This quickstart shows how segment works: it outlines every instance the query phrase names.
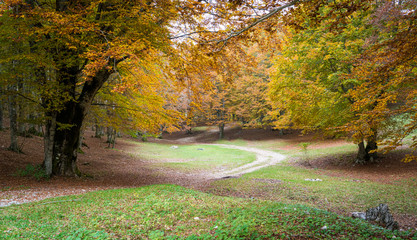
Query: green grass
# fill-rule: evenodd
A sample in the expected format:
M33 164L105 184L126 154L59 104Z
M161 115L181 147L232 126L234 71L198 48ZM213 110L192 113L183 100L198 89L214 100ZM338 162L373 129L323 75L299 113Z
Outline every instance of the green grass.
M304 151L301 146L299 149L295 150L290 154L292 157L297 156L301 156L306 154L310 157L314 158L322 156L331 155L338 155L342 154L353 153L357 151L357 146L353 144L346 144L346 145L323 148L319 148L313 149L311 147L307 147L305 151Z
M412 237L409 232L391 232L359 220L339 216L335 214L314 208L298 205L289 205L267 201L222 197L203 193L172 185L155 185L134 189L130 189L99 191L77 196L69 196L46 200L39 202L2 208L0 212L0 233L3 239L14 239L18 238L31 239L151 239L368 239L391 238L395 235L397 239L401 238Z
M235 140L219 140L214 142L217 144L221 144L250 147L254 147L266 150L274 150L279 151L278 148L284 147L290 145L291 145L291 143L285 140L280 139L272 140L264 140L254 141L241 139L237 139Z
M213 170L221 168L226 169L238 167L256 160L256 154L245 151L234 149L230 149L218 146L200 144L202 145L174 145L151 143L139 143L135 142L136 148L130 152L140 158L152 161L155 167L163 167L172 168L188 172L198 170ZM174 146L178 148L173 148Z
M193 132L201 132L209 130L214 128L218 128L215 126L199 126L197 127L192 127L191 130Z
M354 144L349 144L338 146L323 148L314 148L314 142L309 143L304 150L301 142L299 144L283 139L268 140L252 141L241 139L237 139L235 140L220 140L215 142L216 144L220 144L240 146L249 147L253 147L261 149L273 151L284 154L291 157L297 157L305 155L305 151L311 157L315 157L332 154L343 154L357 151L357 146ZM290 149L286 150L281 149L290 146L294 146Z
M234 140L218 140L213 143L218 144L233 145L236 146L248 146L250 141L245 140L241 139L238 139Z
M348 177L331 177L326 175L323 171L311 169L304 169L291 166L282 165L262 169L245 175L239 179L232 179L217 181L212 184L211 192L224 195L236 195L246 197L257 197L287 203L298 204L302 204L347 214L354 211L364 211L370 207L374 207L382 203L388 204L391 210L396 213L417 215L417 181L410 180L406 181L402 181L397 184L387 184L362 180L359 181ZM318 178L324 181L311 182L304 179L316 179Z
M398 214L406 214L417 215L417 179L406 179L390 184L352 179L348 177L331 177L326 170L297 168L285 162L280 165L269 167L247 174L237 179L226 179L213 182L206 194L174 185L158 185L132 189L113 190L94 192L82 195L56 198L28 204L0 208L0 239L7 239L137 239L390 239L394 236L398 239L417 239L417 233L388 231L360 220L342 216L354 211L363 211L380 203L387 203L392 211ZM254 161L256 155L244 151L209 145L179 145L174 149L171 145L151 143L133 143L136 145L128 153L150 161L156 166L180 169L185 171L210 170L220 167L231 168ZM276 150L276 146L284 146L285 142L254 142L238 140L229 142L225 141L220 143L243 146L256 147L285 153L295 159L306 155L311 159L325 155L336 155L356 150L349 145L322 149L307 149L307 155L301 148L286 151ZM308 178L319 178L324 181L314 182L304 181ZM222 197L215 195L239 196L246 198Z
M408 214L417 215L417 181L405 180L400 183L390 184L352 179L348 177L330 177L325 174L332 174L323 170L294 167L285 162L280 165L266 168L247 174L240 178L217 181L211 184L210 192L222 195L230 195L246 197L253 197L295 204L303 204L345 214L355 211L363 211L369 208L374 207L381 203L387 203L392 211L399 214ZM178 149L171 149L169 145L149 144L140 144L142 154L148 153L155 159L166 159L170 158L181 159L185 162L160 163L161 166L192 170L214 168L231 161L234 155L248 154L247 152L206 145L180 145ZM291 158L303 161L307 158L311 161L318 157L331 155L335 157L335 161L340 161L337 156L356 151L356 146L352 144L318 149L307 149L307 155L301 148L286 151L274 150L285 154ZM253 142L241 140L227 142L220 142L225 144L256 147L267 149L271 146L272 142ZM249 160L236 159L235 165L251 162ZM217 153L219 161L213 160L203 160L206 156L214 157ZM280 180L280 184L266 182L262 179L271 179ZM314 182L304 181L308 178L312 179L321 178L322 182ZM204 147L204 151L195 150ZM209 154L198 154L204 152Z

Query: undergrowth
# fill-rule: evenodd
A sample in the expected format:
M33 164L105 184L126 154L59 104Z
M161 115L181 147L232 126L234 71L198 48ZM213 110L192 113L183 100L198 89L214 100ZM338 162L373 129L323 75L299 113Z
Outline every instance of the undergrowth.
M40 180L50 178L46 174L41 165L37 165L35 166L31 164L27 164L24 169L18 169L15 174L16 176L27 177L32 177L39 181Z

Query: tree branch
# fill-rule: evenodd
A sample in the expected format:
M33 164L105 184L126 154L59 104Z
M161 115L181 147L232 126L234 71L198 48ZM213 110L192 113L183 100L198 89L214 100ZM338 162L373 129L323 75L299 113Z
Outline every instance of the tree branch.
M43 107L42 103L39 102L18 92L19 91L4 90L3 92L6 94L11 95L15 94L16 95L31 102L41 106Z
M90 104L93 106L100 106L109 107L122 109L129 110L137 112L142 112L144 111L140 111L137 109L130 108L121 106L114 104L109 104L95 103Z
M219 31L213 31L205 30L201 30L203 31L198 31L187 33L180 35L174 36L169 38L170 40L175 39L176 39L189 36L192 35L202 33L216 33Z
M301 1L299 0L295 0L290 2L289 3L274 9L270 12L257 19L252 23L246 27L236 32L231 32L226 38L219 40L210 40L206 42L215 42L216 44L223 43L223 44L219 50L216 51L220 51L227 43L230 39L235 37L252 28L258 24L262 22L271 17L279 12L284 9L292 6ZM306 0L308 1L310 0Z

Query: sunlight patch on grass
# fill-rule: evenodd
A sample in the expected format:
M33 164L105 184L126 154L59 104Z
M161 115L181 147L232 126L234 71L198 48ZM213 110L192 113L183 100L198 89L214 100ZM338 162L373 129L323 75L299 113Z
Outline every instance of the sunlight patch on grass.
M212 126L199 126L197 127L193 127L192 126L191 131L196 132L201 132L209 130L216 128L214 125L214 127Z
M146 159L151 162L156 167L164 167L181 170L187 172L198 170L204 170L227 169L238 167L256 160L256 154L250 152L234 149L230 149L219 146L199 144L201 145L175 145L151 143L135 143L138 147L133 150L136 156L142 159Z

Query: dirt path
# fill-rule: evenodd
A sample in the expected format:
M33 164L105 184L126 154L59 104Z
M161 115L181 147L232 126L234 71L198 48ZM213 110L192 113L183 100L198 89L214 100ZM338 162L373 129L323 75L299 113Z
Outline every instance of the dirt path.
M256 161L236 168L217 172L196 173L188 174L161 168L155 169L148 163L126 153L136 145L123 141L118 142L118 150L106 149L101 139L86 138L87 142L90 147L85 154L79 154L79 165L81 172L88 174L93 178L71 178L55 177L49 180L38 181L30 177L20 177L15 174L18 169L23 169L29 164L36 165L42 162L42 153L37 150L42 142L42 138L34 138L29 140L25 148L27 154L15 154L0 147L0 207L41 200L46 198L67 195L81 194L92 191L107 189L136 187L153 184L176 184L191 187L204 187L209 181L229 176L237 176L254 171L261 168L275 164L285 158L278 153L251 148L219 144L220 147L242 150L257 153ZM183 138L178 141L169 141L173 143L189 144L192 138Z
M277 164L286 158L286 156L272 151L257 149L258 148L239 146L223 144L207 144L210 145L218 146L223 148L236 149L254 153L256 154L256 161L244 165L236 168L227 170L214 172L210 173L204 173L203 176L200 176L200 179L208 180L221 178L234 177L238 177L244 174L252 172L262 168ZM163 142L168 142L172 144L194 144L199 143L199 139L204 139L204 138L214 134L218 134L218 129L208 129L208 130L200 134L193 136L188 137L184 137L173 140L166 140ZM226 130L231 128L229 126Z
M220 172L213 173L214 178L237 177L241 175L252 172L262 168L277 164L286 158L284 155L272 151L262 150L260 149L247 147L230 145L220 144L212 144L218 146L225 148L236 149L256 153L256 161L236 168Z

